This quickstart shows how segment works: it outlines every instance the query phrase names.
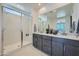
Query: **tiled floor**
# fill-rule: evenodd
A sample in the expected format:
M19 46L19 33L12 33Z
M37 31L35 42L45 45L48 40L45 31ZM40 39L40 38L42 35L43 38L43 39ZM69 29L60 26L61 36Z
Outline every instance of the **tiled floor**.
M20 49L21 45L21 42L20 41L16 43L10 45L4 46L4 54L6 54L12 51L14 51L18 49ZM27 45L31 43L30 41L27 41L23 42L23 45Z
M46 56L48 55L44 53L37 49L32 46L32 44L28 44L30 45L25 46L22 48L18 49L15 51L11 52L8 54L6 55L9 56Z

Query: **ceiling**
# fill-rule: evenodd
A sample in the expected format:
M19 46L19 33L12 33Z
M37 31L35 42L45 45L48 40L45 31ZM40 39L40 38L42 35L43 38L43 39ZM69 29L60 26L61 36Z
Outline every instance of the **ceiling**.
M32 11L34 8L34 10L38 10L42 8L43 7L47 7L45 8L50 7L54 4L56 3L41 3L39 6L39 3L19 3L19 5L20 5L26 9L27 10Z
M46 8L50 7L55 3L5 3L7 4L4 3L3 5L10 7L10 6L15 7L19 9L23 10L27 12L32 13L32 10L37 11L38 11L44 7ZM40 5L39 6L39 4L40 4Z
M67 4L63 3L59 3L61 4L57 3L40 3L40 6L39 3L10 3L12 4L8 4L18 8L28 12L31 13L32 13L32 10L40 12L38 13L41 14L46 13L52 10L60 7Z

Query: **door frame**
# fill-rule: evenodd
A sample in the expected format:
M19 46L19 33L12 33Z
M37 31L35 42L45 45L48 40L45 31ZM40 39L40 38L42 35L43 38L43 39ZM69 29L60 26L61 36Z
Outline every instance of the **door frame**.
M4 38L3 31L4 33L3 24L3 6L1 6L1 18L2 16L1 23L1 56L5 55L3 54L4 52L4 47L3 49L4 45Z

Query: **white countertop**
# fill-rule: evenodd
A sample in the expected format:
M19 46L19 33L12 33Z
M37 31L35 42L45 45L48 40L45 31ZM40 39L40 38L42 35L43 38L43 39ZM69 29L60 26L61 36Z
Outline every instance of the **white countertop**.
M67 36L58 34L56 35L43 33L39 33L35 32L34 34L38 34L43 35L56 37L69 39L74 40L79 40L79 35L77 38L76 35L71 34L65 35Z

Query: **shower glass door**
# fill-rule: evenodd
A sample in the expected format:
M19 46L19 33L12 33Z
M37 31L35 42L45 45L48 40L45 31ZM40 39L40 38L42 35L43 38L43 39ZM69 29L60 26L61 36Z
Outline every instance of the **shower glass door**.
M31 20L29 16L25 14L22 14L22 23L23 35L23 46L26 45L30 44L32 42L31 35L32 31L31 33Z
M3 10L3 28L4 32L3 30L4 43L3 41L4 45L3 48L4 46L4 54L6 54L15 50L16 50L16 49L21 47L21 13L18 12L14 10L4 7Z

